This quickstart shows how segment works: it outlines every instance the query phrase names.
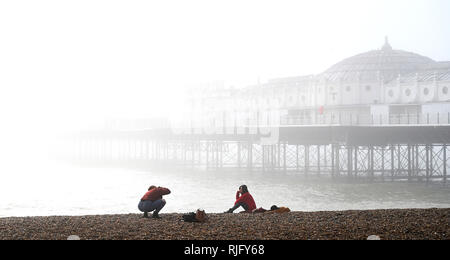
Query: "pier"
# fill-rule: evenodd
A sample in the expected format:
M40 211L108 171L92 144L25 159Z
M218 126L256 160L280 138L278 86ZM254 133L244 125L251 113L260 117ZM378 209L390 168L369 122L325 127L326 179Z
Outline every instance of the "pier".
M387 38L381 48L346 58L319 74L270 79L264 82L238 88L217 82L189 90L180 116L186 125L181 132L177 127L158 125L147 128L107 128L103 131L82 132L75 141L77 162L88 163L142 165L153 167L191 169L222 170L226 169L277 173L282 172L291 172L308 176L324 175L338 178L391 181L400 180L429 182L438 180L447 183L450 158L450 62L437 62L424 56L392 48Z
M233 133L209 134L192 128L189 133L179 133L169 128L120 131L98 131L84 132L72 140L76 146L76 161L80 163L126 164L143 165L155 167L182 169L222 170L227 169L251 171L290 172L306 175L323 175L338 178L360 179L388 181L400 180L429 182L435 180L447 183L450 160L450 125L388 125L372 126L314 125L308 126L283 125L271 127L272 133L278 132L278 141L270 144L260 141L269 134L260 133L258 129L245 128L240 134L236 128Z

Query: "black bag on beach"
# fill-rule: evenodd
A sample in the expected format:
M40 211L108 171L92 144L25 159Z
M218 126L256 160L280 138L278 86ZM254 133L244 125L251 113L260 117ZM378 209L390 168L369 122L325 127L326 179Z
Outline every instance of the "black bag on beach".
M183 215L182 216L183 220L186 222L198 222L198 221L195 216L197 215L193 212L191 212Z
M197 209L196 213L192 212L185 214L182 217L185 222L203 222L207 221L207 216L204 210Z

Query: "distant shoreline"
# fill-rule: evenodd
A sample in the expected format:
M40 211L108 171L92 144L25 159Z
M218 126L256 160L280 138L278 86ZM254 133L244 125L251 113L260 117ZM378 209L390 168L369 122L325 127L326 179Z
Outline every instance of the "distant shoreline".
M248 214L207 213L210 220L204 223L187 223L181 220L182 213L173 213L161 214L162 219L145 219L139 214L72 216L16 217L0 218L0 240L66 240L70 235L75 235L84 240L236 240L288 240L327 239L332 240L351 239L366 239L371 235L378 235L381 239L396 240L414 240L418 239L445 240L450 240L450 208L433 208L429 209L397 209L375 210L324 211L314 212L293 212L278 214L266 214L262 213Z

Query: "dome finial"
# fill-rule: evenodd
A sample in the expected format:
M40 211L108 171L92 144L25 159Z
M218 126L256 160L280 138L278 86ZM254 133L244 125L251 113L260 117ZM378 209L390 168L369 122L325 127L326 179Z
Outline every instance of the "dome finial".
M392 49L392 48L388 41L388 36L385 36L385 43L382 48L383 51L391 51Z

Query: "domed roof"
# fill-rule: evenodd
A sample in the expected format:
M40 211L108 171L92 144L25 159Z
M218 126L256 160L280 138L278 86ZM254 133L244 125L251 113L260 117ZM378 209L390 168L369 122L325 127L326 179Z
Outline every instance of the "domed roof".
M326 79L332 81L339 81L370 80L375 80L382 79L387 82L395 78L400 74L416 72L427 66L436 62L429 58L413 53L400 50L394 50L389 44L387 38L383 47L379 50L375 50L353 56L342 61L332 66L321 75Z

